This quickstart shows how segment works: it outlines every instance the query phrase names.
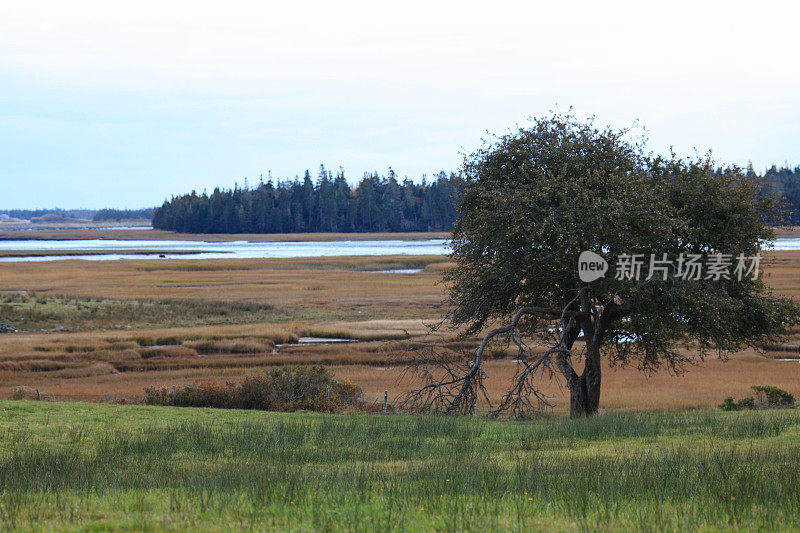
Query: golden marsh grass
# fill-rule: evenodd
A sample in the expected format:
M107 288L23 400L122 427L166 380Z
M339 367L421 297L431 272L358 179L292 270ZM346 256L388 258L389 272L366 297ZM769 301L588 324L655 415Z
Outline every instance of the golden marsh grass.
M450 266L445 256L395 256L282 259L78 261L0 263L0 321L28 331L0 336L0 397L10 397L15 386L23 385L38 389L51 398L99 401L140 396L145 387L178 385L205 378L236 380L248 373L283 364L325 364L340 378L348 378L361 385L368 397L380 398L386 389L394 402L415 383L407 376L401 380L403 364L410 357L409 348L434 341L452 350L469 350L474 340L458 341L454 332L444 331L429 337L427 326L440 319L445 311L441 273ZM771 384L800 395L800 364L775 360L747 351L726 362L711 358L678 377L662 372L649 376L631 368L608 368L604 373L603 408L607 410L664 410L713 407L727 397L748 395L750 385ZM766 259L767 282L780 292L800 298L800 252L772 252ZM487 366L489 397L496 401L513 375L515 364L509 358L490 361ZM566 390L558 380L542 385L561 411L566 403ZM294 344L299 337L353 338L358 343ZM422 267L417 274L391 274L372 271ZM794 331L786 342L800 344L800 331ZM30 324L16 320L25 312ZM294 236L261 236L289 240ZM54 331L59 325L69 331Z

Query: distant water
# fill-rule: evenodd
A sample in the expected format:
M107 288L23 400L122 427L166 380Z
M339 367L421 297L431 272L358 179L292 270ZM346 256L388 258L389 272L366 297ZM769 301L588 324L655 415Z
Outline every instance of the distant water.
M775 245L773 249L776 250L783 251L800 250L800 238L784 238L782 239L777 239L774 243Z
M42 261L77 259L91 260L150 259L163 255L169 259L288 258L347 256L416 255L443 255L451 252L446 239L416 240L400 240L301 242L275 242L265 243L241 241L223 242L152 240L97 240L16 240L0 241L0 251L17 252L23 257L0 257L1 262ZM776 239L773 250L800 250L800 238ZM55 252L81 251L104 252L96 255L59 255ZM27 252L49 252L55 255L23 256ZM120 253L137 250L152 252L148 254Z
M163 255L168 259L281 258L323 257L356 255L367 256L396 255L442 255L451 252L445 239L416 240L337 241L315 242L272 242L266 243L241 241L223 242L149 240L96 240L18 240L0 241L0 251L16 252L23 256L26 252L54 252L50 255L11 257L0 257L2 262L35 261L47 261L77 259L91 260L150 259ZM57 255L55 252L92 251L97 255ZM145 254L123 253L137 250L155 253Z

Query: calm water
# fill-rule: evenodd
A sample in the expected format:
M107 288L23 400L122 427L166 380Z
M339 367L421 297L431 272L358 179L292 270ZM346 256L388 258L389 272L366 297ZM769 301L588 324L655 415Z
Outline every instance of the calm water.
M1 257L0 261L47 261L73 259L96 260L141 259L151 259L162 254L171 259L267 258L291 258L360 255L369 256L392 255L446 255L450 250L446 240L442 239L427 240L334 241L326 242L290 242L256 243L244 241L221 242L145 240L20 240L0 241L0 251L11 251L20 253L53 251L53 255L17 257ZM800 250L800 238L775 240L774 250ZM80 255L62 256L57 252L82 251L106 252L98 255ZM120 253L136 250L155 252L151 254Z
M450 253L445 239L426 240L337 241L323 242L290 242L256 243L244 241L222 242L147 240L24 240L0 241L0 251L27 252L53 252L54 255L0 258L0 261L48 261L74 259L98 260L139 259L152 259L162 254L171 259L267 258L292 258L360 255L369 256L392 255L438 255ZM56 253L68 251L108 252L96 255L77 255L63 256ZM123 253L137 250L153 252L155 254L139 254Z

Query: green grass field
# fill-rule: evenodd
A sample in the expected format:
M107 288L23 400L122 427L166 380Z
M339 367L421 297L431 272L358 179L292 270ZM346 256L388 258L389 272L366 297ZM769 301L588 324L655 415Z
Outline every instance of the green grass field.
M111 405L0 401L0 524L6 528L26 530L163 530L182 529L383 530L674 529L800 529L800 413L796 410L725 413L613 414L582 420L556 419L527 422L462 418L434 418L409 416L289 414Z

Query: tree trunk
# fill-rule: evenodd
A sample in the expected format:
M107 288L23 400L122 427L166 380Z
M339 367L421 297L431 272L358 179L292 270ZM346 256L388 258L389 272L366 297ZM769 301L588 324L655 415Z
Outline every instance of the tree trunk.
M570 417L578 417L591 416L597 413L599 406L601 379L600 357L599 350L587 347L587 351L585 359L585 368L583 374L572 382L570 388Z

